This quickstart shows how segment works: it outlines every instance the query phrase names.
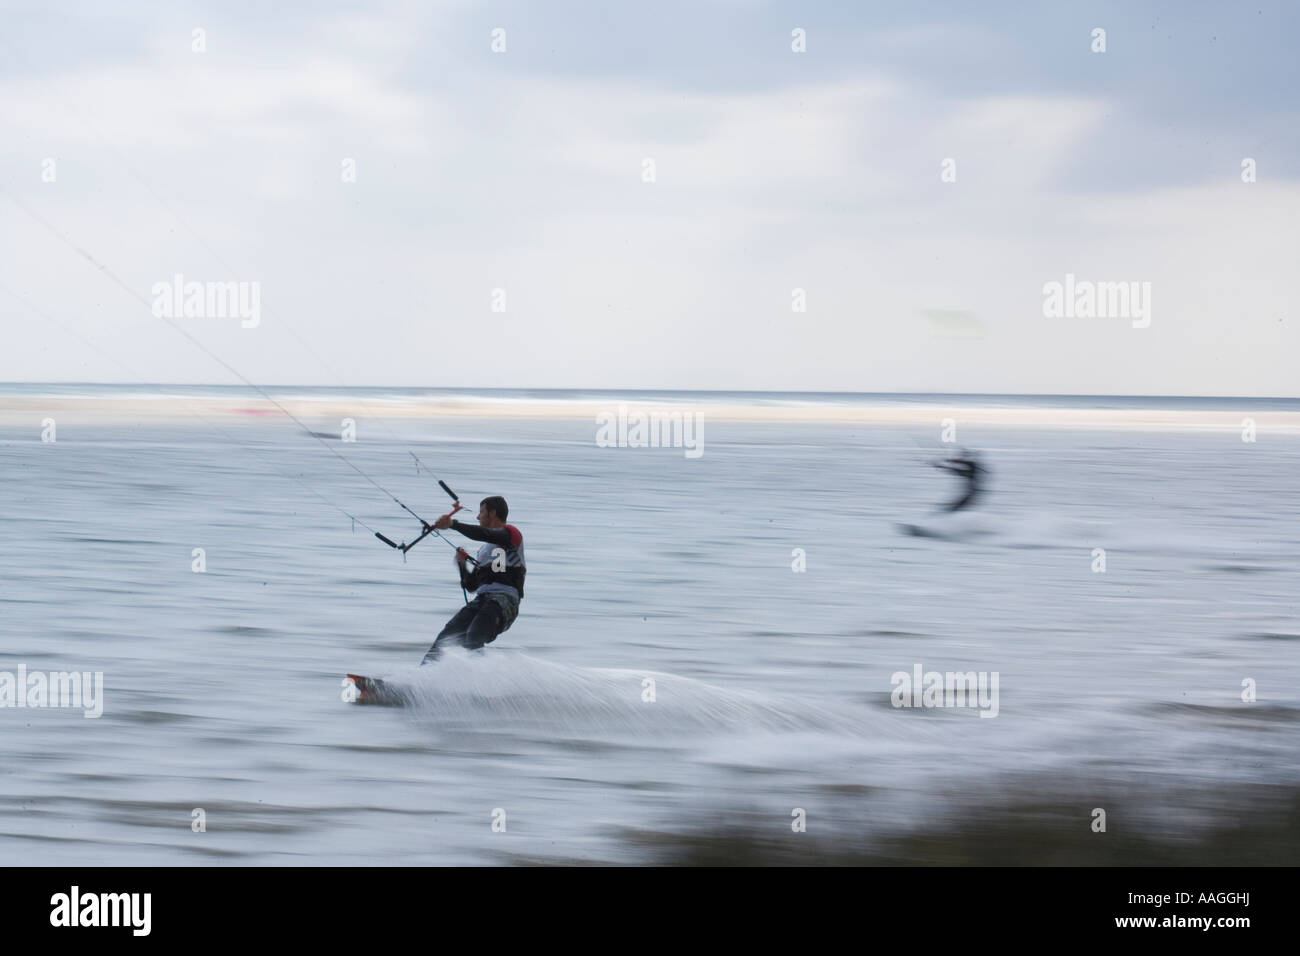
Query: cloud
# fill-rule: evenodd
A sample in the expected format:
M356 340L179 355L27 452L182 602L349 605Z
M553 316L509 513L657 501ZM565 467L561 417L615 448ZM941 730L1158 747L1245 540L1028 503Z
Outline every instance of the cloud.
M306 337L350 382L427 382L430 357L457 343L491 340L496 350L488 371L454 360L436 373L440 383L525 386L954 389L963 391L1289 391L1294 322L1279 322L1294 246L1295 187L1263 165L1268 178L1250 187L1236 179L1236 159L1194 174L1177 165L1165 182L1137 187L1127 173L1138 143L1176 163L1178 139L1199 134L1184 127L1158 133L1145 128L1115 91L969 90L913 81L906 70L872 63L695 89L618 75L549 74L534 59L502 64L486 52L486 35L461 10L408 21L395 12L274 22L273 36L237 35L218 21L210 54L191 55L184 30L119 61L88 60L78 68L0 79L0 123L8 133L0 164L7 183L137 288L181 272L198 279L253 279L264 284L264 328L253 338L209 327L222 353L258 382L330 381L285 326ZM109 339L149 368L151 376L204 382L214 377L210 360L163 342L140 307L12 207L5 209L0 276L66 317L116 334ZM1143 339L1117 326L1050 323L1041 316L1041 285L1066 273L1156 284L1154 325ZM47 350L44 329L22 327L17 347L0 357L0 378L82 378ZM978 315L982 336L931 336L923 316L941 313ZM1206 376L1203 343L1227 335L1250 357ZM57 185L39 182L41 157L60 161ZM506 288L510 310L504 317L488 310L493 288ZM790 310L793 288L807 290L808 313ZM339 178L344 156L357 160L357 183ZM641 182L642 159L654 159L655 184ZM956 182L942 182L940 163L956 160ZM483 50L466 51L463 37L483 34Z

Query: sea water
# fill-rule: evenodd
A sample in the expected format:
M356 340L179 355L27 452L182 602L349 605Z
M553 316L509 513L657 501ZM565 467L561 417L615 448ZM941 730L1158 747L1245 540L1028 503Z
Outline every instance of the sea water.
M54 443L11 423L0 433L0 671L102 673L102 714L71 706L0 706L0 864L483 864L518 861L653 862L672 835L718 833L736 821L790 836L799 825L846 848L943 827L1012 786L1058 786L1077 796L1081 828L1103 795L1126 789L1153 795L1142 826L1172 840L1193 840L1242 788L1300 784L1300 623L1297 619L1296 439L1218 433L966 428L961 443L979 449L992 473L976 536L933 539L901 535L899 523L932 520L959 482L927 465L942 449L931 434L897 426L708 422L704 455L690 459L674 448L598 447L590 419L361 422L357 441L329 445L429 519L450 503L411 451L474 506L483 495L504 494L525 540L530 569L519 620L485 651L418 668L423 653L462 601L448 545L429 536L403 559L364 527L410 541L420 525L342 460L281 417L214 431L201 423L62 426ZM899 706L899 674L997 674L997 716L973 706ZM370 709L343 702L345 672L387 677L414 689L415 707Z

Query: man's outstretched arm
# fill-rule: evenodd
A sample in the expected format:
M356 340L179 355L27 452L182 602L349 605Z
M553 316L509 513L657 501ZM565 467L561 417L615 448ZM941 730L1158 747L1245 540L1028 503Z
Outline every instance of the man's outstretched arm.
M489 529L481 526L468 524L453 520L450 524L451 529L456 531L473 540L489 543L501 547L508 547L515 546L518 542L513 540L511 532L506 528Z

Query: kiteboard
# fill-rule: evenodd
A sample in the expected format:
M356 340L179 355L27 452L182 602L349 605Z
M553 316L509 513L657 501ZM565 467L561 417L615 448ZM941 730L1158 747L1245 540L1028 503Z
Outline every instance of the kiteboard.
M412 701L409 693L381 679L352 674L347 674L342 682L343 692L341 696L344 702L366 705L399 707L409 705Z
M922 525L915 524L900 523L897 527L900 532L907 535L922 537L942 537L938 534Z
M959 515L940 515L914 523L899 523L897 527L899 532L909 536L950 541L968 541L994 533L995 527L985 516L967 513Z

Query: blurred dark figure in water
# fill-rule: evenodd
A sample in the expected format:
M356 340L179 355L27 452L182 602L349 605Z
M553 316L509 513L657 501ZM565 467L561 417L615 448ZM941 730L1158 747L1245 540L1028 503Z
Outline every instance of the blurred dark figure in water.
M985 490L983 483L989 473L987 468L980 463L976 452L962 448L960 455L950 457L945 461L932 463L934 467L956 474L966 482L963 494L954 501L940 509L941 512L956 512L972 506Z

